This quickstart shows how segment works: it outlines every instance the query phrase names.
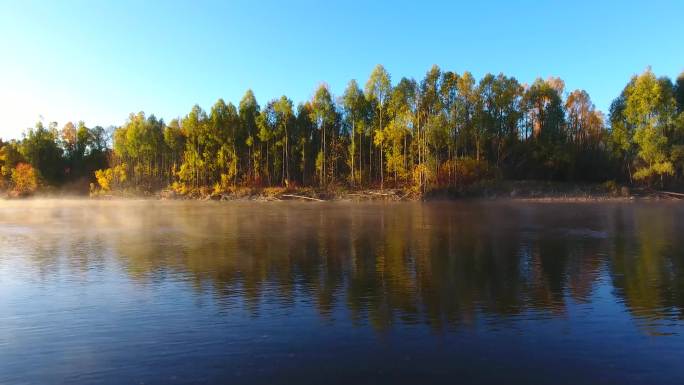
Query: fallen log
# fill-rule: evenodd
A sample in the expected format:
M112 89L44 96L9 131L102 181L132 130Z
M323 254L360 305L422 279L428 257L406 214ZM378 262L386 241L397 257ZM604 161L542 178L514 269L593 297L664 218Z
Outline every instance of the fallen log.
M408 192L399 198L400 201L404 200L407 197L411 194L411 191Z
M324 200L319 199L305 196L290 194L284 194L280 196L282 197L293 198L309 200L321 202L324 202Z
M662 194L668 196L675 197L680 199L684 199L684 193L679 193L664 191L657 191L657 193Z

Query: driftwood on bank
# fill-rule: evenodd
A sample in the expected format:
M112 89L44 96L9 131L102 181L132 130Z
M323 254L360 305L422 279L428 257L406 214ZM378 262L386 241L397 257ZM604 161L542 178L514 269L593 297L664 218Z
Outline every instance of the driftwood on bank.
M324 202L324 200L316 198L309 197L300 195L288 194L284 194L280 196L282 197L293 198L309 200L321 202Z
M366 193L368 194L382 196L396 196L396 194L392 192L393 193L387 193L374 191L370 191Z
M396 200L400 201L404 199L410 195L411 191L408 192L402 195L400 194L404 191L398 190L387 190L379 191L368 190L364 191L360 191L353 193L347 193L344 195L358 197L362 199L375 200Z
M658 194L673 198L680 199L684 199L684 193L680 193L664 191L657 191Z
M408 192L399 198L400 202L401 201L408 197L411 193L411 191Z

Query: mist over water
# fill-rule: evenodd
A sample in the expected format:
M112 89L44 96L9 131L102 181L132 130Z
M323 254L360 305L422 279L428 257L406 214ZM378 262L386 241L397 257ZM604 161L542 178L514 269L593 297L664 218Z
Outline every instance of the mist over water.
M337 203L38 200L34 201L0 201L0 384L66 383L370 383L620 383L625 384L684 383L684 206L673 203L564 203L476 202L381 204Z

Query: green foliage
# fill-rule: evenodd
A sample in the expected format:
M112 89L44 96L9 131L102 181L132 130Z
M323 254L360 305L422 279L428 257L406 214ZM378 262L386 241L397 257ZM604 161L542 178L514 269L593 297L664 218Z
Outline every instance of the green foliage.
M152 115L148 117L142 112L135 114L130 114L127 123L115 130L113 136L114 154L113 165L124 163L128 166L127 172L130 176L131 182L138 190L151 191L162 187L171 180L172 170L171 165L176 165L177 154L172 149L168 147L165 135L165 123Z
M26 132L19 148L22 155L32 167L36 169L45 179L49 183L58 183L64 180L64 166L63 151L58 144L58 136L56 127L56 123L52 123L49 128L45 128L43 124L39 122L34 129L30 129Z
M674 89L674 93L677 106L677 110L680 114L684 113L684 71L678 77Z

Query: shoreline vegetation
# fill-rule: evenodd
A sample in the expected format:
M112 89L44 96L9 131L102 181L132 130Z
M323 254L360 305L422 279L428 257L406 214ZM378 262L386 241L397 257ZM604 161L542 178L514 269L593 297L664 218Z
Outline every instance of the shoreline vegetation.
M348 201L380 200L395 201L457 199L598 200L653 199L680 199L684 190L684 72L674 82L666 77L658 77L649 69L632 77L613 103L607 116L595 108L586 90L566 91L563 79L552 77L525 84L510 76L488 74L478 81L468 72L456 73L433 66L421 81L404 77L394 83L383 65L375 66L363 88L353 79L341 95L334 96L326 84L318 85L310 100L297 104L284 95L261 106L250 89L237 105L219 99L208 112L196 104L187 115L168 122L143 112L130 114L126 123L118 127L87 127L84 122L64 124L39 122L19 140L0 141L0 194L10 197L85 195L99 199L141 197L166 199Z
M470 200L479 201L490 201L507 200L537 202L575 202L684 200L684 194L642 188L634 189L603 184L571 184L554 182L522 181L504 182L486 181L475 186L471 186L465 190L444 189L427 191L425 195L409 189L376 189L352 190L341 188L330 190L321 190L313 188L289 188L281 187L259 188L239 188L221 193L181 195L172 190L165 190L146 196L142 196L138 194L100 195L91 196L91 199L111 199L146 198L162 200L186 200L209 201L250 201L261 202L284 201L319 202L417 202Z
M165 200L236 201L254 201L261 202L284 201L319 202L405 202L428 201L487 200L549 201L556 202L624 201L638 199L660 199L668 197L650 192L640 192L634 195L629 189L613 190L602 185L572 185L550 182L520 181L510 183L504 182L487 181L464 190L454 190L450 189L432 190L422 194L410 189L375 189L353 190L342 188L323 190L312 188L289 188L281 187L259 188L239 188L222 193L183 195L178 195L172 190L164 190L149 196L147 198ZM125 195L96 195L94 199L127 199ZM133 199L141 195L130 195Z
M169 201L264 202L294 201L305 202L406 202L471 201L510 201L533 202L613 202L646 201L673 201L684 200L684 193L672 192L639 187L620 186L611 182L601 184L581 183L583 184L547 181L501 181L490 180L477 183L460 190L454 189L434 189L422 194L411 189L398 189L394 188L357 190L339 186L325 190L313 188L260 187L240 187L219 193L213 192L194 192L190 194L181 195L170 189L153 192L145 192L125 190L115 191L106 194L99 192L87 195L61 190L48 190L29 196L17 197L7 193L2 199L78 199L101 200L165 200Z

